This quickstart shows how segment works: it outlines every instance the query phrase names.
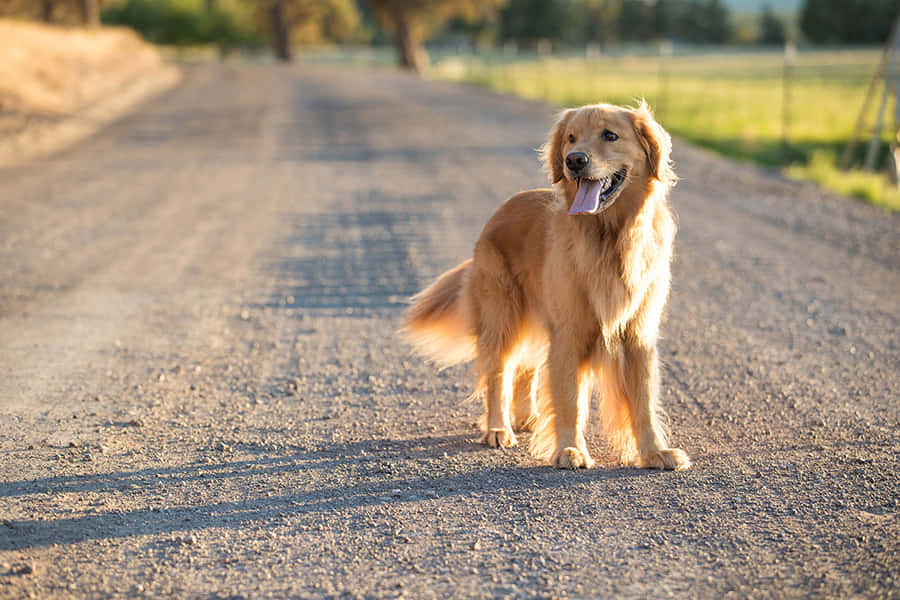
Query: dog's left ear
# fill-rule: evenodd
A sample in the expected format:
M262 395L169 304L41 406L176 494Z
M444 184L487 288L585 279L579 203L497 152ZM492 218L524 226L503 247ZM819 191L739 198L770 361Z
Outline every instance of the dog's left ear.
M668 186L674 186L677 181L671 162L671 137L653 117L649 107L645 101L641 101L640 105L631 111L634 128L643 147L648 161L651 176Z
M564 178L564 165L562 153L563 139L569 120L575 109L569 109L560 113L554 126L548 136L547 140L540 149L542 159L550 177L551 183L556 183Z

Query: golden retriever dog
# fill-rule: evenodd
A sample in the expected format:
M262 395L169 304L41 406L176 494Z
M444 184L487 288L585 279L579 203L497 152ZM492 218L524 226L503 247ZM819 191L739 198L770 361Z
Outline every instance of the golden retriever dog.
M583 435L595 382L601 390L601 419L611 442L625 464L658 469L687 469L691 463L684 450L668 447L666 426L659 402L659 373L656 342L670 283L670 264L676 226L666 198L676 179L670 164L671 139L642 102L636 109L600 104L563 111L541 151L554 188L519 192L504 203L489 220L475 246L473 257L441 275L434 283L415 296L406 316L404 332L420 353L445 366L474 359L478 374L477 390L485 393L484 443L495 448L516 445L515 431L533 431L530 448L535 458L569 470L594 466Z

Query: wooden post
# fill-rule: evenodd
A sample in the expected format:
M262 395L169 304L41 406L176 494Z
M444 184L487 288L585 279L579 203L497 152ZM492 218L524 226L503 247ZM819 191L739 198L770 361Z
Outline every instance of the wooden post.
M884 124L884 114L886 109L889 96L893 91L893 82L895 71L893 67L896 56L898 39L895 36L894 44L891 48L885 70L883 74L884 84L881 100L876 116L876 120L867 150L863 168L868 171L873 171L876 166L878 151L880 145L882 132Z
M894 123L895 135L891 145L888 174L889 180L896 186L900 187L900 146L897 145L900 143L900 77L899 76L894 92L895 112Z
M536 46L536 51L540 67L539 74L542 86L537 92L542 96L543 100L553 102L559 102L560 99L550 99L552 85L551 81L549 60L548 56L552 53L552 46L550 41L542 38L537 41Z
M593 80L592 61L596 62L601 55L601 47L595 43L588 43L585 49L584 72L584 93L583 104L592 104L598 100L594 97L593 87Z
M503 70L504 90L510 93L515 93L517 89L516 82L516 64L518 52L518 44L511 40L504 43L503 48Z
M791 114L791 98L792 68L796 60L796 47L792 41L786 41L784 49L784 60L782 85L783 89L782 108L782 164L787 164L790 159L790 136Z
M659 49L659 53L660 59L658 75L658 91L654 109L658 120L663 120L669 103L669 75L671 59L674 53L674 47L672 41L665 39L660 42Z
M868 112L870 102L873 96L878 83L884 79L886 68L894 49L898 35L898 29L900 29L900 16L898 16L894 23L892 30L887 43L883 51L879 66L868 87L862 109L860 112L851 137L840 159L839 166L843 171L849 168L860 135L864 127L866 115Z

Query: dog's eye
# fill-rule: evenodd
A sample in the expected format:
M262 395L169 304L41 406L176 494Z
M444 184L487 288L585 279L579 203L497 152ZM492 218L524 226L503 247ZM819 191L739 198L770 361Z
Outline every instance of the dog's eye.
M568 140L571 143L575 143L576 139L574 135L569 133Z
M617 140L619 136L615 133L609 130L605 130L602 134L602 139L605 141L612 142Z

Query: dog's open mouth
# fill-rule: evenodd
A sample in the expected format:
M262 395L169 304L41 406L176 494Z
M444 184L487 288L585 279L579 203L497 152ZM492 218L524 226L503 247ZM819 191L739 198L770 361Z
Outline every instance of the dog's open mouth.
M569 215L588 214L596 214L608 208L613 204L616 195L627 174L626 169L621 168L610 175L598 180L594 179L582 178L577 179L577 191L572 205L569 211Z

